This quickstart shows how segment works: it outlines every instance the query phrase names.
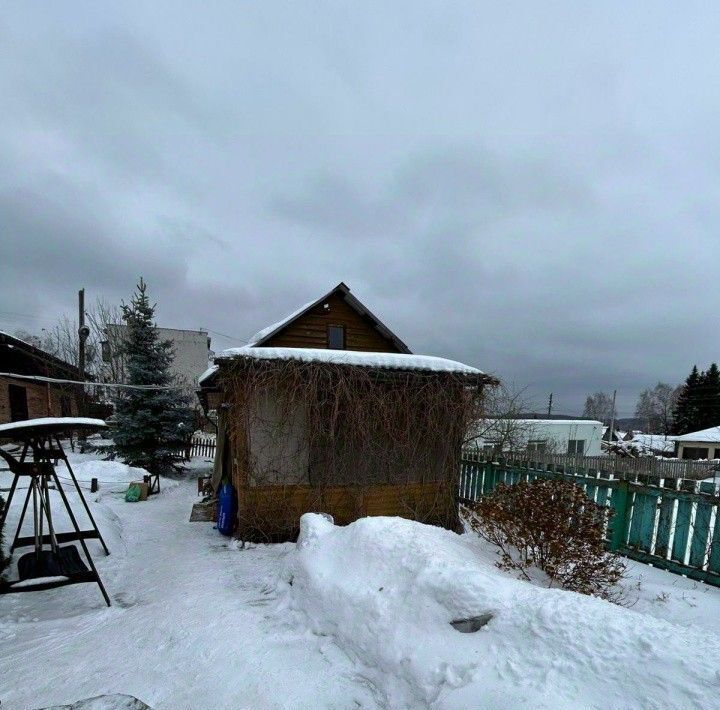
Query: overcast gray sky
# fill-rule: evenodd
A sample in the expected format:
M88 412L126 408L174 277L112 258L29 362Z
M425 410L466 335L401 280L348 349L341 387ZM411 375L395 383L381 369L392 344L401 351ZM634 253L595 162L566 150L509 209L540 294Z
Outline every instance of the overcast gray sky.
M580 413L587 392L618 387L621 416L631 414L637 392L660 379L678 383L693 364L719 359L718 301L720 284L720 4L709 3L522 2L486 3L206 2L38 3L4 2L0 23L0 329L40 330L63 313L74 314L77 288L115 300L128 296L142 273L158 303L158 323L170 327L209 329L242 339L342 280L417 352L458 358L524 387L538 408L554 390L557 411ZM216 349L241 344L212 334Z

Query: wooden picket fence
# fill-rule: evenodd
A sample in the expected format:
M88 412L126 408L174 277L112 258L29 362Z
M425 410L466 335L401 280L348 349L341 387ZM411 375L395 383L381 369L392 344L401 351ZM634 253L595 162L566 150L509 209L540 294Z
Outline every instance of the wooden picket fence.
M702 480L713 476L717 462L658 458L654 456L647 456L635 458L609 455L593 456L562 454L528 450L529 451L508 452L502 455L515 461L528 462L574 468L580 467L589 471L605 471L630 475L634 474L664 478L677 478ZM477 454L484 456L498 454L478 451ZM477 453L469 449L465 453L471 456Z
M199 457L214 458L216 447L216 441L215 437L198 435L194 435L185 447L179 449L174 453L174 457L180 461L187 461L194 457Z
M193 457L200 456L210 458L214 457L216 449L216 441L215 437L203 436L193 436L191 441L190 456Z
M540 478L556 478L570 481L582 487L588 496L597 503L612 508L614 512L607 531L607 547L621 555L720 587L720 477L709 481L698 481L675 478L661 478L567 465L562 466L522 459L491 460L480 455L464 452L458 494L460 503L471 504L492 491L500 483L510 484Z

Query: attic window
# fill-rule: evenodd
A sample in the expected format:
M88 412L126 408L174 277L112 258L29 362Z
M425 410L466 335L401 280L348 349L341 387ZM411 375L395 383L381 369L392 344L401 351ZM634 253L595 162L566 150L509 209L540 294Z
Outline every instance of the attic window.
M342 325L327 325L327 347L330 349L341 350L345 350L345 327Z

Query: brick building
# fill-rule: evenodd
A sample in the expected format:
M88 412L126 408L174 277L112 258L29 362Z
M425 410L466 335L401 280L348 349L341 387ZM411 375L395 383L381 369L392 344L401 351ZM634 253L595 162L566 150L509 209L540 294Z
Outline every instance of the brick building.
M11 376L7 374L48 377L56 379L79 380L78 368L25 341L0 331L0 423L43 417L77 416L79 388L75 385L36 381Z

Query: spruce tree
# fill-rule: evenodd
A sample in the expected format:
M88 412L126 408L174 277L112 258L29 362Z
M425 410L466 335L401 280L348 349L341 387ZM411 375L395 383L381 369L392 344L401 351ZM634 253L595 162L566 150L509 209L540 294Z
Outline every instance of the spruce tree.
M673 419L673 432L676 434L683 434L694 431L699 429L700 416L699 407L699 399L701 395L702 380L702 376L695 364L680 391L675 407Z
M698 429L704 429L720 425L720 371L716 363L712 363L707 371L701 374L701 383L698 389Z
M117 431L114 437L114 452L130 465L144 468L151 473L166 473L174 468L175 454L184 444L192 429L192 413L186 399L170 371L174 355L171 341L160 341L153 319L156 305L150 305L145 282L141 279L129 305L121 305L126 328L122 349L129 384L154 386L160 388L146 390L132 389L122 390L116 402Z

